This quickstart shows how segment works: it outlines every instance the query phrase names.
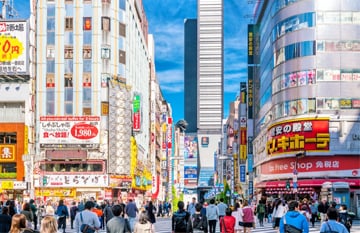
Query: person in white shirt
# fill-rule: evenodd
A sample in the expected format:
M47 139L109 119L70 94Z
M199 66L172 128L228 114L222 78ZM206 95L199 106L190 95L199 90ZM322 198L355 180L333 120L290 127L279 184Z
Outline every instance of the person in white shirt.
M285 214L287 210L285 203L283 203L281 199L276 199L274 203L273 211L272 215L273 221L275 221L273 225L275 229L278 229L280 224L280 220Z
M243 213L242 208L241 208L239 203L237 202L236 202L234 207L234 211L232 212L232 216L234 216L236 220L234 229L235 231L235 233L239 233L242 232L243 227L239 225L240 221L242 224L243 220Z

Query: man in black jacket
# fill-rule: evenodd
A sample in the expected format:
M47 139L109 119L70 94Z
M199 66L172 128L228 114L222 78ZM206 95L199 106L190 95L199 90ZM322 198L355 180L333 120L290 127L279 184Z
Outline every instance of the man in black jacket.
M329 205L326 199L322 199L322 202L319 203L318 208L318 212L320 213L321 223L322 224L326 219L327 209L328 211Z

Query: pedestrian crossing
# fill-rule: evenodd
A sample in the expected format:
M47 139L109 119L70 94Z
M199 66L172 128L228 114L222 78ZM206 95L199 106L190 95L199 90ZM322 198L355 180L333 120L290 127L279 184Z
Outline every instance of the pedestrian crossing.
M171 218L157 218L157 222L155 224L155 232L158 233L171 233ZM273 229L271 223L264 223L264 226L261 226L261 227L257 224L256 228L251 229L251 233L277 233L277 230ZM318 233L320 229L320 225L321 224L317 223L314 228L310 227L309 232L310 233ZM76 233L76 229L70 229L69 225L66 230L66 233ZM104 230L100 229L99 231L98 229L98 233L106 233L106 230ZM220 233L219 224L217 226L216 233ZM58 233L63 233L62 231L58 231Z

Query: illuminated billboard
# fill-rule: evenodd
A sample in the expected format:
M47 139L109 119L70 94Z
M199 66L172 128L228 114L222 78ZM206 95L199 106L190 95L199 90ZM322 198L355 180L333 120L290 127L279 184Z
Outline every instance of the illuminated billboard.
M28 57L29 59L28 44L29 39L28 36L28 23L25 21L2 21L0 24L0 75L10 75L29 74Z
M329 127L329 118L310 118L308 119L299 119L279 122L271 126L268 130L267 153L269 155L275 155L285 153L290 153L300 151L329 151L330 138Z

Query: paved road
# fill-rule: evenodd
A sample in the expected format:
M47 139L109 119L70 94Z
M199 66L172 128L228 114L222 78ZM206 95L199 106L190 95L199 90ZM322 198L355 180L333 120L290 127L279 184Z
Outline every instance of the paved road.
M157 218L157 222L155 224L156 233L171 233L171 218ZM265 223L263 227L258 226L254 229L252 229L251 233L276 233L276 231L272 228L272 224L270 223ZM360 220L356 220L353 222L353 226L351 229L351 233L360 233ZM318 222L317 221L314 228L311 227L309 232L312 233L319 233L320 227L320 223ZM66 229L66 233L73 233L77 232L73 229L70 229L69 221ZM99 230L98 233L106 233L106 231L104 230ZM217 228L217 232L220 232L218 226ZM59 233L62 233L62 231L59 231Z

